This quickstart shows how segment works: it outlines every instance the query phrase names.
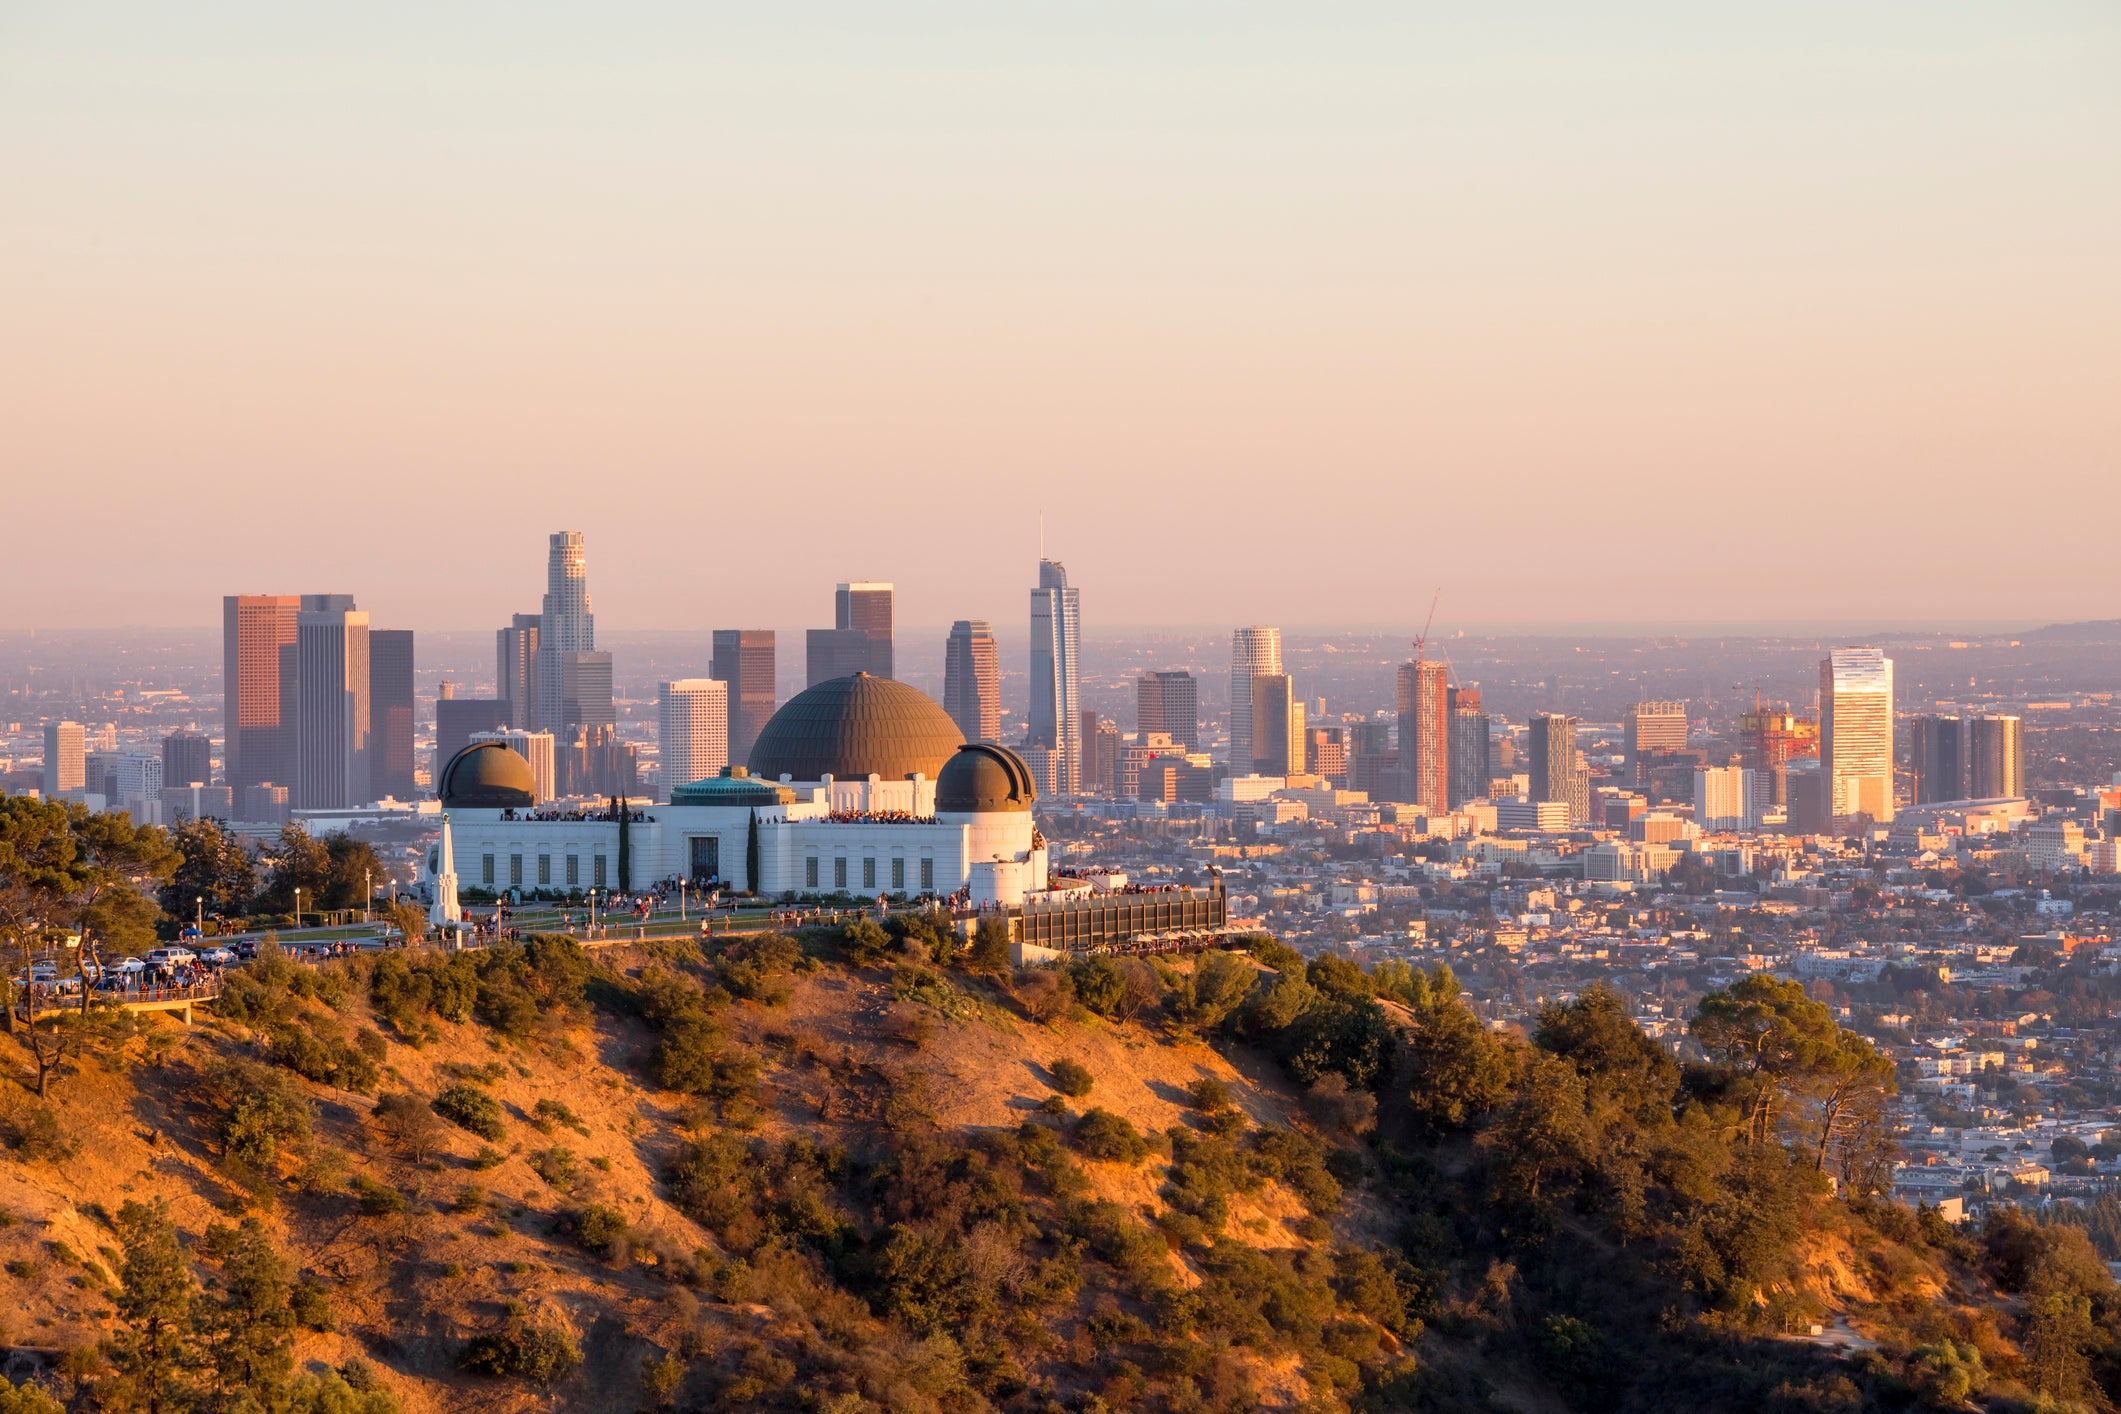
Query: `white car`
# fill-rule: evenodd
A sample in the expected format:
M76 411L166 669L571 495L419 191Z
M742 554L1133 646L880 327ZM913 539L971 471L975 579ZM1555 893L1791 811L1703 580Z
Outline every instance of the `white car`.
M161 947L151 950L146 956L146 962L150 965L161 967L172 967L191 964L198 960L190 950L180 947Z
M235 954L228 948L217 946L204 950L200 955L201 960L208 964L216 966L225 966L235 961Z
M148 964L138 957L126 957L111 966L111 970L123 974L136 974L144 972L147 968Z

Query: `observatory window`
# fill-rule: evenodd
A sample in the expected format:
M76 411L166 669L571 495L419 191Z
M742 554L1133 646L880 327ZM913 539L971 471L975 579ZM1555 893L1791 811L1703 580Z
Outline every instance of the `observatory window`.
M848 878L847 861L845 857L835 857L834 866L834 887L843 891L847 886Z
M606 856L600 853L593 856L593 883L595 887L602 888L606 886Z
M541 853L538 857L538 884L541 888L551 885L551 855Z
M925 892L931 892L935 889L934 868L935 860L931 857L923 857L920 862L920 887Z
M872 856L864 856L862 863L862 882L864 889L875 889L877 880L876 859Z
M520 887L523 882L523 856L519 854L513 854L510 858L510 887Z
M569 888L578 887L580 883L579 856L574 854L566 855L565 882Z
M817 888L819 884L819 860L817 856L807 856L805 862L805 887L811 889Z
M903 892L906 887L906 860L902 857L894 857L891 861L891 889L895 892Z
M495 881L495 855L488 853L482 856L482 885L491 889Z

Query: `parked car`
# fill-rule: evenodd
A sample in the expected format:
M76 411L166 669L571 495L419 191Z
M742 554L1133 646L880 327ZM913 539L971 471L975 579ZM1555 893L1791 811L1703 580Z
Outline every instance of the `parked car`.
M51 963L32 963L26 974L18 972L13 979L16 985L35 984L51 984L59 980L56 965Z
M238 959L245 961L252 961L258 956L259 946L258 941L251 939L239 940L235 945L234 951Z
M202 962L214 966L225 966L236 961L236 954L227 947L216 946L205 949L199 956Z
M181 947L158 947L146 954L145 959L148 965L167 968L197 963L197 956L189 950Z
M128 956L111 965L111 970L121 974L137 974L145 972L149 965L140 958Z

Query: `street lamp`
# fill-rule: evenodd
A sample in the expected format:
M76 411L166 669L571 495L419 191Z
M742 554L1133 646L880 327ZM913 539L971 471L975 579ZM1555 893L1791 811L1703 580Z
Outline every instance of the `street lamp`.
M364 867L364 924L371 922L371 909L373 897L372 870Z
M594 886L589 893L589 918L588 937L594 940L596 925L596 906L598 891Z
M688 881L681 877L678 882L681 904L681 923L685 922L687 917L686 912L685 893Z
M298 886L293 891L293 902L294 906L292 932L300 930L300 897L303 890Z
M194 899L197 911L196 918L196 924L200 937L203 938L203 896L199 896Z

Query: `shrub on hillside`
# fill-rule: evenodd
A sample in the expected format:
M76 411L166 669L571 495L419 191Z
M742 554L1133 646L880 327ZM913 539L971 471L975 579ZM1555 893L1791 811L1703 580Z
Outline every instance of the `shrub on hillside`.
M1030 1019L1044 1024L1069 1016L1075 1003L1074 987L1068 972L1056 967L1044 966L1021 969L1016 975L1013 988L1014 997Z
M474 1085L461 1081L450 1084L430 1102L434 1112L449 1122L488 1141L499 1141L505 1134L504 1113L499 1103L488 1093Z
M1051 1062L1048 1068L1054 1088L1064 1095L1078 1098L1089 1095L1094 1085L1094 1076L1087 1066L1071 1058L1064 1057Z
M528 1161L532 1171L551 1187L562 1193L571 1192L579 1178L579 1169L574 1152L560 1145L534 1152Z
M532 1111L532 1124L542 1132L549 1133L555 1126L562 1126L586 1134L587 1129L580 1117L565 1103L546 1098L537 1101Z
M774 932L735 939L716 956L714 964L717 981L733 997L772 1006L785 1004L793 990L792 976L806 961L796 940Z
M378 1127L389 1141L417 1163L442 1140L442 1124L435 1110L408 1091L383 1096L377 1101L373 1111Z
M1074 1146L1087 1157L1103 1161L1133 1165L1141 1163L1148 1154L1149 1144L1124 1116L1101 1108L1092 1108L1077 1121L1071 1136Z
M1233 1102L1227 1086L1214 1077L1200 1077L1186 1087L1196 1107L1203 1112L1211 1114L1231 1107Z
M864 914L842 928L841 939L842 951L849 962L859 966L873 965L889 959L896 950L894 939L876 920Z
M204 1086L205 1100L218 1117L218 1135L225 1162L260 1172L266 1172L287 1148L307 1141L312 1131L312 1107L290 1076L274 1068L243 1060L230 1060L210 1068Z
M629 1235L629 1223L625 1216L616 1209L600 1204L589 1204L574 1217L573 1225L577 1241L587 1250L600 1255L611 1255L625 1244Z
M549 1386L568 1376L581 1364L582 1354L572 1335L557 1327L521 1324L499 1333L475 1337L459 1355L459 1367L469 1372L494 1377L511 1377Z

